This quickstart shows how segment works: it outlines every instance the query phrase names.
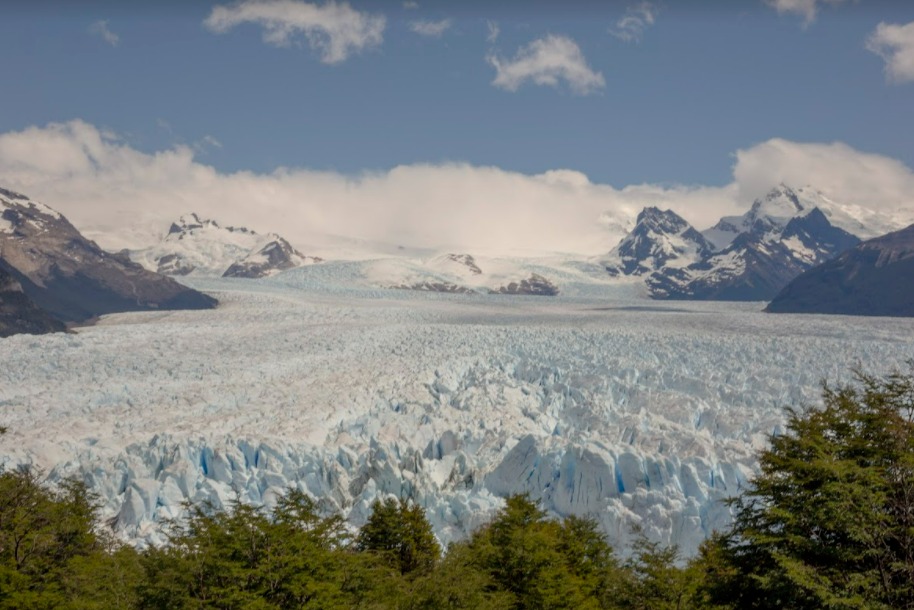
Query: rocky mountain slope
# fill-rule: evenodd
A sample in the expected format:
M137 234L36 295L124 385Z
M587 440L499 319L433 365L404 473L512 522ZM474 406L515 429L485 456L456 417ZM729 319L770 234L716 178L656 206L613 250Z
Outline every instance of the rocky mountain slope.
M771 299L788 282L804 271L834 257L859 242L858 238L831 225L821 211L815 208L791 219L782 227L767 218L760 218L746 231L741 233L725 248L696 263L683 268L666 268L651 275L647 280L653 298L758 301Z
M65 325L37 306L23 291L20 284L7 272L0 267L0 338L22 333L31 334L42 334L50 332L59 332L65 330Z
M115 312L166 309L201 309L215 307L215 299L177 283L172 279L146 270L123 257L106 252L93 242L87 239L64 217L52 209L25 196L0 188L0 268L10 275L34 304L61 321L76 322Z
M905 229L863 242L835 258L800 275L791 282L771 301L765 311L776 313L812 313L887 316L914 316L914 224Z
M851 227L864 234L869 231L858 218L866 216L853 206L842 206L811 189L792 189L783 184L756 200L746 214L724 218L701 234L675 214L647 207L641 214L635 228L608 256L607 270L613 275L643 275L651 296L656 299L733 300L769 300L787 283L802 272L830 259L859 242L859 238L841 226ZM889 223L890 219L880 218L878 223Z
M637 217L635 227L602 262L611 275L645 275L664 268L685 266L703 259L715 249L707 239L680 216L671 210L661 210L655 207L646 207Z
M262 235L243 227L224 226L213 220L200 218L195 212L183 216L173 223L161 242L149 248L130 252L130 257L148 269L175 276L192 275L254 278L269 276L284 270L321 261L318 257L306 256L297 250L285 239L274 233Z

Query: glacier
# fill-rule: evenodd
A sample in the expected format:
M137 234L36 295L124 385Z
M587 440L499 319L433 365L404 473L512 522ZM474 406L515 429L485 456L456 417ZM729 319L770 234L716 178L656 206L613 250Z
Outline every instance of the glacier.
M557 298L443 294L381 289L371 284L371 266L350 261L299 268L266 279L190 278L188 284L220 298L217 310L112 314L71 334L19 335L0 341L0 423L10 431L0 437L0 467L34 465L52 482L71 475L83 479L100 498L102 516L120 538L140 546L164 542L164 523L183 514L185 500L227 506L236 501L270 505L290 486L308 492L328 511L340 511L354 527L363 524L376 496L410 497L424 507L439 539L444 543L461 538L491 517L509 493L527 492L552 514L593 516L619 550L627 545L637 524L653 541L677 544L689 556L713 530L727 527L731 515L723 500L740 492L757 469L757 456L771 434L782 432L784 407L818 403L822 380L847 381L854 366L880 373L914 358L914 319L761 314L762 303L650 302L626 284L568 284Z

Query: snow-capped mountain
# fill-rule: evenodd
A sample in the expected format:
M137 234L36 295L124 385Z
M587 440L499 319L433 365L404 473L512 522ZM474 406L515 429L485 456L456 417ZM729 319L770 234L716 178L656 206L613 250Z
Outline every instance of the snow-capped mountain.
M802 272L830 259L858 243L859 239L843 230L832 226L817 207L807 213L793 217L781 230L768 219L759 219L750 231L739 234L727 247L701 261L683 268L660 270L646 279L653 298L759 301L769 300L785 285Z
M674 268L683 267L700 260L707 256L715 247L683 218L671 210L661 210L655 207L646 207L638 214L635 227L602 261L610 275L641 275L653 272L666 267Z
M203 219L194 213L182 216L170 226L169 231L159 243L149 248L131 251L130 257L148 269L171 275L225 276L230 277L264 277L286 269L322 261L319 257L306 256L296 250L285 239L274 233L260 234L243 227L223 226L213 219Z
M769 300L788 282L804 271L834 257L859 242L859 237L834 223L852 227L865 235L873 230L862 225L860 218L872 219L880 227L898 220L882 216L864 216L857 207L839 205L811 188L794 190L782 183L754 202L744 215L724 218L701 234L673 212L662 212L656 208L645 208L632 232L603 260L610 275L643 275L651 297L660 299L741 300Z
M177 283L173 279L149 271L117 255L106 252L85 237L63 216L49 207L20 194L0 188L0 265L18 284L26 295L39 307L60 320L68 322L81 321L114 312L166 309L198 309L215 307L215 299Z
M905 229L863 242L835 258L800 275L787 285L769 304L766 311L777 313L812 313L889 316L914 316L914 224Z
M280 271L323 261L318 257L307 257L294 248L288 241L275 234L270 234L266 237L273 238L260 248L253 251L234 263L223 273L223 277L257 278L272 275Z
M719 250L726 248L740 233L749 232L774 231L785 226L792 218L809 213L813 209L818 208L833 226L843 230L861 239L867 239L901 229L914 221L908 212L899 212L894 215L866 208L860 205L836 202L810 185L794 189L782 183L772 189L764 196L754 201L750 209L744 215L725 217L712 227L701 233Z

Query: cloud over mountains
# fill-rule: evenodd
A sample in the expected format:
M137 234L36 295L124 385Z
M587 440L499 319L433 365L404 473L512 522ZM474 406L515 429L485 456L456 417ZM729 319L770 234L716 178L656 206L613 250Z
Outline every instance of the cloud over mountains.
M591 182L584 174L566 168L532 176L495 167L455 163L406 165L353 175L299 168L281 168L269 173L239 172L223 173L197 160L193 147L183 146L152 152L139 151L119 137L80 120L0 134L0 183L56 207L91 236L104 237L102 245L112 248L136 246L138 241L151 240L178 215L191 211L262 231L280 230L295 243L307 245L319 242L322 236L339 235L370 241L430 248L457 246L482 252L571 252L595 255L613 246L630 220L645 206L670 207L698 227L705 228L723 215L743 212L751 200L779 182L811 184L837 199L883 210L914 207L914 172L897 160L856 150L842 143L809 144L773 139L736 152L732 183L722 186L638 184L620 188Z

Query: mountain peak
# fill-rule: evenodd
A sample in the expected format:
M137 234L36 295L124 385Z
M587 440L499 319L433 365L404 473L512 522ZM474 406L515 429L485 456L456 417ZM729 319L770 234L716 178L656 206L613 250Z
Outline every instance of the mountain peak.
M646 207L638 214L635 227L615 248L604 263L605 268L612 274L639 275L651 272L665 266L684 266L706 255L711 249L711 244L683 218L671 210L662 210L656 207Z
M748 214L752 221L762 218L773 221L786 221L805 210L796 191L783 183L781 183L772 189L764 196L755 200Z

